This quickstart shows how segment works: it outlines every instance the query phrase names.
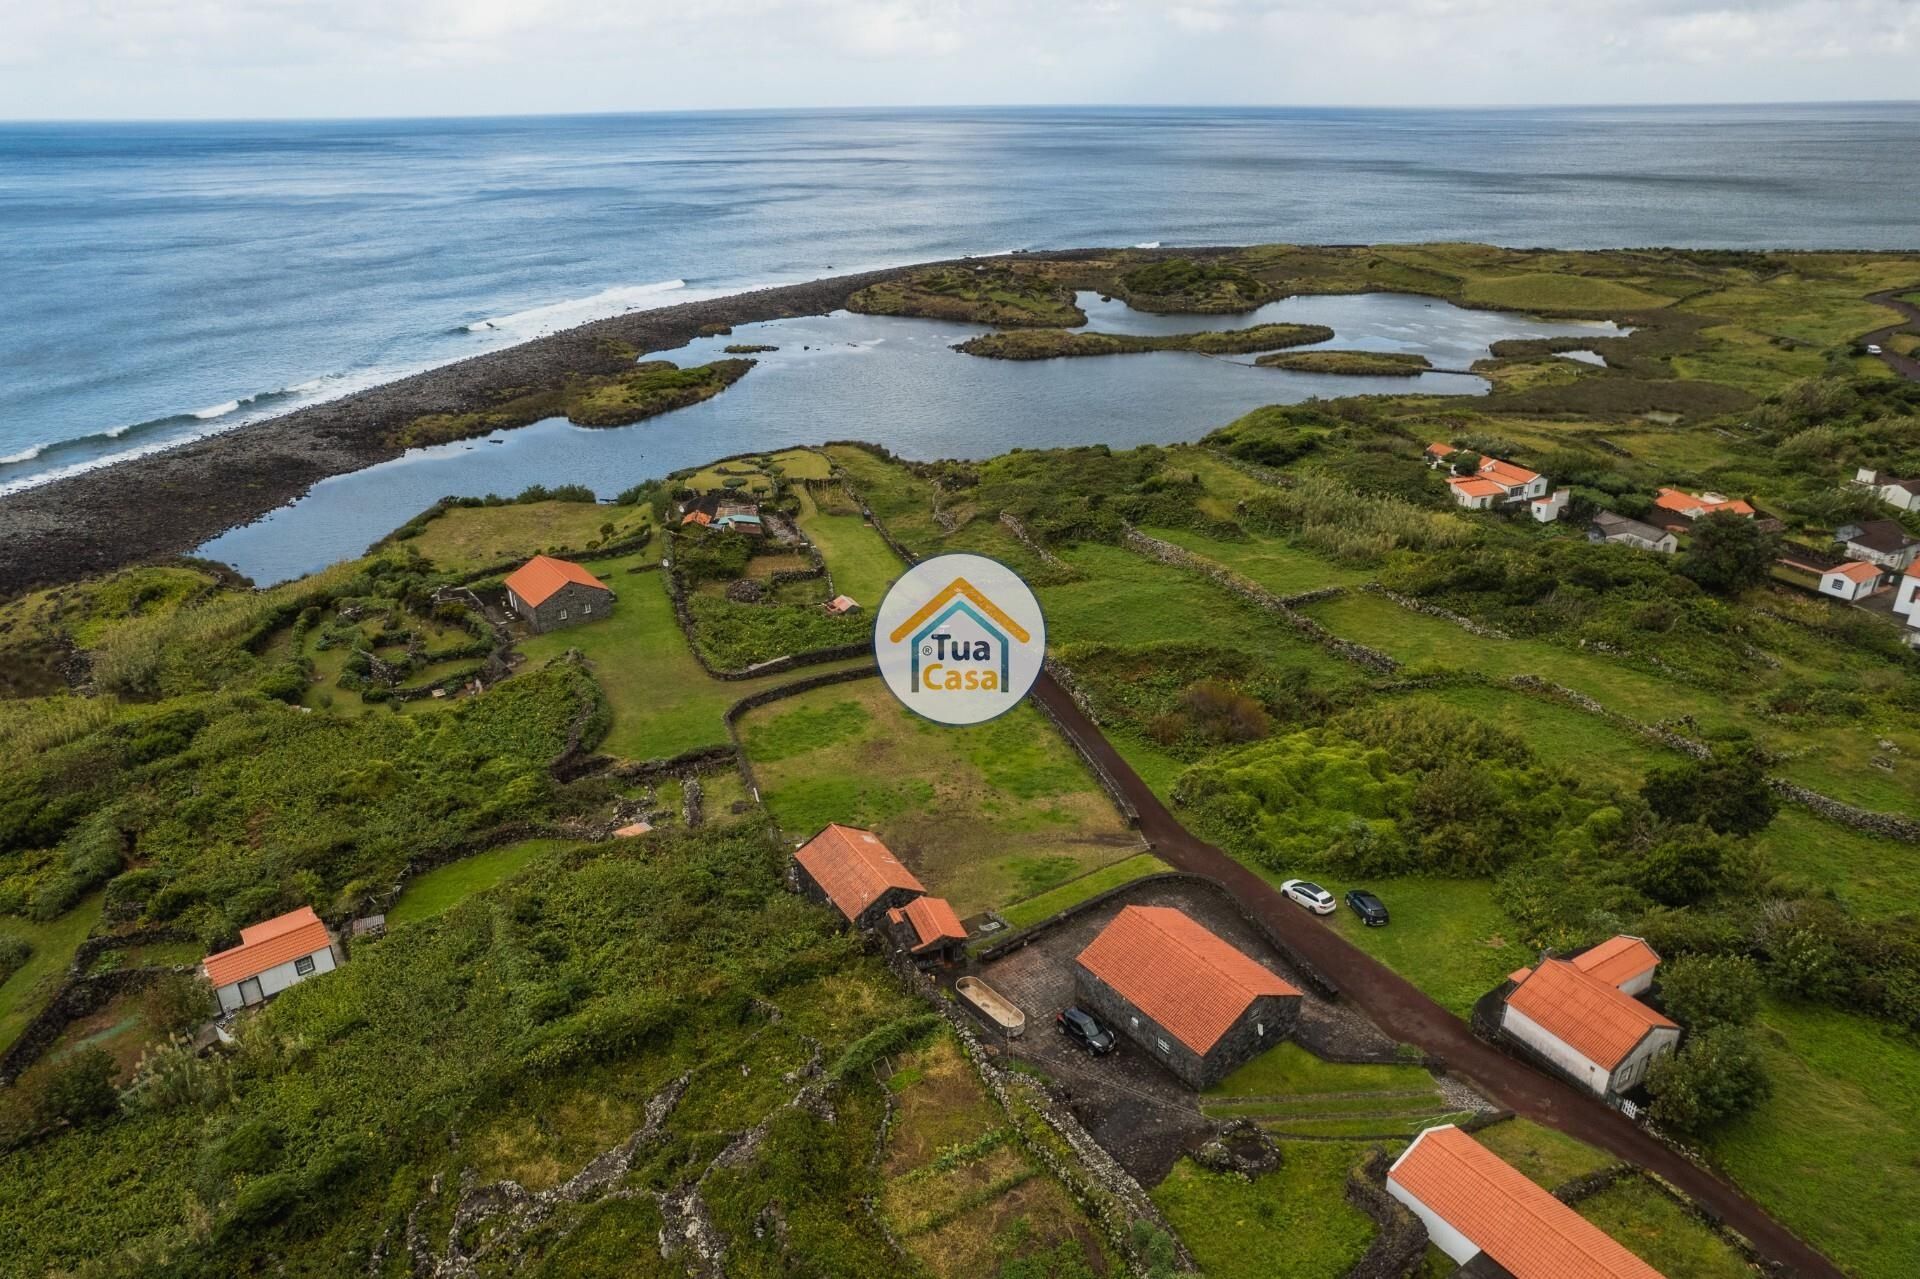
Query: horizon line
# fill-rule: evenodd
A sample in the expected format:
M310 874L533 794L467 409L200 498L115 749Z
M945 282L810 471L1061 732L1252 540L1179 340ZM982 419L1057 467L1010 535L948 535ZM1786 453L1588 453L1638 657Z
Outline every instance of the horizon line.
M629 108L620 109L408 114L387 113L314 115L62 116L28 117L0 116L0 129L33 126L318 124L593 119L676 116L931 113L961 111L1002 112L1045 111L1344 112L1544 112L1598 110L1690 110L1789 107L1865 107L1920 106L1920 98L1787 98L1773 99L1638 101L1435 103L1123 103L1101 102L967 103L717 107Z

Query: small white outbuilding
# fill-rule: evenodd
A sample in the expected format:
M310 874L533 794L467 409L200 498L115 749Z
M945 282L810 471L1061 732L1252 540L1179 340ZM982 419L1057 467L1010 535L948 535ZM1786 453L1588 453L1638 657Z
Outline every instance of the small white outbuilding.
M223 1015L256 1004L308 977L333 970L337 965L333 937L311 907L302 908L242 929L240 945L205 957L202 968L216 992Z

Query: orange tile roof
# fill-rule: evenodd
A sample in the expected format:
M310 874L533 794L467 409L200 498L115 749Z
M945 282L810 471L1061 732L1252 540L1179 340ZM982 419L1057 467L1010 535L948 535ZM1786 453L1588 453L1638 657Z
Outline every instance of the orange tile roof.
M688 524L707 525L711 524L712 518L707 512L700 510L691 510L684 515L681 522L683 527Z
M1428 455L1443 456L1456 451L1452 445L1444 442L1433 442L1428 445L1425 451Z
M918 942L914 949L919 952L945 940L965 941L967 931L947 899L923 896L910 901L904 908L894 908L888 912L888 920L895 925L905 920L913 926Z
M1498 482L1477 475L1450 477L1447 482L1453 487L1474 497L1504 495L1507 491L1506 487Z
M1508 980L1517 983L1524 981L1532 972L1532 968L1528 967L1522 967L1511 972L1508 976Z
M1500 459L1494 458L1485 458L1480 468L1481 473L1508 487L1522 486L1539 478L1539 474Z
M307 905L295 911L241 929L241 945L206 956L202 964L210 983L217 989L260 974L283 963L327 949L331 941L325 925Z
M1661 958L1646 941L1636 937L1617 935L1572 958L1570 962L1578 969L1617 988L1636 977L1657 967Z
M1425 1130L1391 1168L1388 1178L1429 1208L1517 1279L1662 1279L1660 1273L1458 1128L1450 1125Z
M1868 582L1879 576L1883 570L1876 565L1859 561L1851 561L1840 565L1830 571L1844 576L1857 583Z
M1745 501L1736 499L1712 501L1672 488L1661 488L1655 493L1654 504L1661 508L1683 514L1691 514L1696 511L1706 514L1722 511L1751 516L1755 513L1753 507Z
M1175 908L1131 905L1124 908L1078 956L1078 962L1198 1054L1208 1052L1259 996L1299 996L1300 991Z
M1675 1023L1600 978L1590 975L1565 960L1545 959L1507 997L1507 1003L1583 1056L1609 1071L1615 1069L1654 1028L1677 1028Z
M542 554L537 555L505 579L504 585L529 606L537 607L569 582L609 591L605 584L579 565Z
M794 854L796 859L849 921L854 920L892 887L924 893L926 889L875 835L868 831L832 823Z

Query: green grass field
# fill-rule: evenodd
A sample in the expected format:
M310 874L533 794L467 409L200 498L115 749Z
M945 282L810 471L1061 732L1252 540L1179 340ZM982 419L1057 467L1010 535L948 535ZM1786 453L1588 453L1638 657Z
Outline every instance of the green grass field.
M1316 875L1315 880L1339 898L1351 887L1364 887L1376 893L1387 906L1391 921L1386 927L1368 928L1343 904L1328 921L1348 939L1408 979L1454 1014L1466 1017L1475 1001L1516 967L1533 962L1536 956L1515 940L1512 921L1491 899L1491 882L1486 880L1414 877L1353 882Z
M875 829L935 894L949 897L962 915L1016 901L1138 853L1141 846L1076 756L1036 711L1025 705L989 723L955 730L912 716L877 680L817 689L752 711L739 724L768 812L787 835L798 839L833 821Z
M621 506L568 502L542 502L484 507L454 507L428 523L423 531L407 543L443 570L462 574L542 552L583 552L592 541L622 542L636 536L650 523L650 512L646 506ZM600 531L608 523L614 527L610 537Z
M1747 1279L1754 1273L1741 1256L1690 1213L1642 1177L1625 1179L1599 1194L1578 1202L1576 1211L1666 1276L1676 1279Z
M1347 1172L1366 1156L1366 1145L1337 1142L1287 1144L1283 1166L1252 1179L1208 1171L1184 1158L1151 1194L1210 1279L1337 1279L1358 1262L1374 1235L1373 1223L1344 1197Z
M1467 685L1396 695L1395 702L1436 703L1467 711L1518 736L1546 762L1566 765L1629 790L1636 789L1650 768L1670 766L1680 761L1680 755L1654 741L1564 703L1497 686Z
M537 859L572 845L568 840L534 839L495 848L434 868L410 880L386 916L390 927L426 919L445 911L472 894L493 887Z
M858 601L869 613L878 607L888 588L904 569L899 560L871 526L859 514L833 514L821 511L810 493L796 485L800 504L799 527L818 547L827 564L835 590Z
M1022 901L1001 908L999 912L1011 929L1020 930L1083 901L1146 876L1160 873L1170 869L1160 859L1150 854L1142 853L1104 867Z
M816 449L808 448L797 448L774 453L768 459L768 466L790 480L824 480L831 477L831 464L825 454Z
M1465 290L1465 300L1475 304L1527 310L1559 311L1564 310L1595 311L1635 310L1668 305L1672 299L1615 281L1556 273L1527 273L1470 280Z
M0 985L0 1052L10 1046L58 987L80 943L88 936L101 914L102 894L95 893L55 920L40 923L17 917L0 917L0 929L25 939L33 948L25 964Z
M1337 585L1353 585L1368 579L1368 571L1337 563L1309 550L1298 548L1279 538L1255 537L1245 542L1227 542L1185 529L1148 528L1142 531L1225 565L1276 594L1287 596Z
M587 567L615 589L618 599L612 615L603 620L526 639L518 646L530 665L540 664L576 647L587 656L613 710L612 724L600 750L625 759L662 758L727 741L723 716L728 707L753 692L818 672L863 664L858 660L744 681L721 681L710 678L695 660L677 623L659 572L630 573L625 570L653 561L647 552L608 561L589 561Z
M1920 1252L1920 1109L1920 1046L1854 1014L1820 1006L1770 1002L1761 1013L1759 1035L1775 1090L1769 1101L1710 1138L1707 1153L1741 1186L1787 1225L1862 1279L1907 1279Z
M1493 1125L1474 1134L1477 1140L1540 1186L1550 1191L1576 1178L1595 1172L1616 1162L1611 1156L1576 1139L1523 1118L1516 1117Z

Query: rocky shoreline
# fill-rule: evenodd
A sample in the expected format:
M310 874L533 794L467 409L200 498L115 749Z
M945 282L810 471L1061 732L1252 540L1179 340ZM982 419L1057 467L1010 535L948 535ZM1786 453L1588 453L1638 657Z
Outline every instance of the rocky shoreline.
M656 352L682 346L708 326L744 324L840 310L854 291L929 265L917 265L843 276L619 315L471 358L167 450L0 497L0 596L188 553L208 540L291 502L323 478L355 471L400 455L390 439L401 425L423 415L472 412L493 405L502 389L554 384L569 373L608 373L625 366L620 347ZM396 526L416 512L395 511Z

